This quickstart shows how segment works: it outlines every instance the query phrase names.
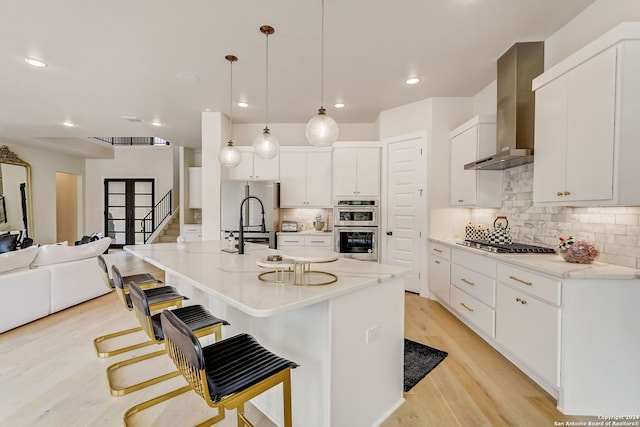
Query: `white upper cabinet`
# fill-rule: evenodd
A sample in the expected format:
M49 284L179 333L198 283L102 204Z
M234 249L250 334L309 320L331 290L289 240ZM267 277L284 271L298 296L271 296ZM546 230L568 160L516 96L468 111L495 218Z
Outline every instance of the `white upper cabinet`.
M332 207L331 192L331 148L286 148L282 147L280 154L280 206L285 208L306 207Z
M450 185L450 205L455 206L480 207L488 208L493 207L501 207L502 189L502 171L465 170L463 165L496 153L496 132L495 115L484 115L474 117L457 128L450 133L451 144L450 149L451 154Z
M333 166L333 192L334 198L356 198L371 197L378 198L380 194L380 149L377 143L371 147L356 147L355 144L345 144L345 146L339 146L337 142L334 146L332 158Z
M579 206L598 205L640 205L640 168L636 165L640 155L640 119L640 81L637 77L640 73L640 24L623 24L582 49L536 78L533 83L536 96L534 183L534 202L538 204Z
M279 180L279 155L271 159L263 159L255 155L252 147L248 146L237 147L241 155L241 162L237 167L228 169L228 179L233 180L264 181Z

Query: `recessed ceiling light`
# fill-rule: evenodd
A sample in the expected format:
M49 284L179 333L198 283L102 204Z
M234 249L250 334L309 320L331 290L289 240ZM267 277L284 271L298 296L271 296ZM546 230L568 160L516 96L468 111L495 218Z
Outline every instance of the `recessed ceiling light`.
M406 85L407 84L410 85L414 85L420 82L422 80L418 77L410 77L405 80Z
M46 67L47 65L48 64L43 61L36 58L28 57L26 59L25 57L25 62L35 67Z
M162 126L162 123L158 121L153 121L151 124L154 126L158 127Z
M62 123L64 126L69 127L75 127L75 124L69 121L66 121Z
M246 108L249 107L249 103L245 101L241 101L237 103L238 106L242 108Z
M334 104L334 107L340 109L345 107L345 104L341 102L339 102Z

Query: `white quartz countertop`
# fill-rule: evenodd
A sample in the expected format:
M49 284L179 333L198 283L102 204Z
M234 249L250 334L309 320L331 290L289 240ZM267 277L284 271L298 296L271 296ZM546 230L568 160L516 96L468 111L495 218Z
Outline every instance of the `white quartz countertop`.
M267 283L259 280L258 275L268 270L257 265L256 261L272 254L285 255L282 251L270 249L262 245L246 243L244 256L222 251L228 242L212 241L198 241L181 244L175 243L158 243L154 244L125 246L125 250L169 273L189 280L193 286L222 299L230 305L252 316L259 317L267 317L332 299L338 296L376 285L381 282L405 275L409 272L407 268L343 258L339 258L334 262L327 262L320 264L313 264L311 268L335 274L338 278L337 282L322 286L296 286L292 284Z
M485 256L542 273L569 279L604 279L621 280L636 279L640 278L640 270L596 261L591 264L579 264L566 262L559 254L502 254L492 253L458 244L460 241L431 238L429 240L436 243L447 245L453 248L468 251L476 254Z

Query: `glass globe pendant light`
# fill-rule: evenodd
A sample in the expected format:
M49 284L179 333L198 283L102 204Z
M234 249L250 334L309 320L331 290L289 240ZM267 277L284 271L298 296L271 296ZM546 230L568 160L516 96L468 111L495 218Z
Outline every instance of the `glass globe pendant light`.
M330 146L337 140L339 132L338 123L331 117L326 115L326 111L323 106L324 84L324 0L322 0L322 4L321 57L321 105L316 116L312 117L308 122L306 126L306 136L310 144L316 146Z
M262 134L259 135L254 139L253 144L254 151L257 156L264 159L270 159L275 157L279 151L279 142L272 134L271 136L268 126L268 52L268 41L269 35L273 34L275 31L273 27L266 25L260 26L260 30L266 37L266 85L265 83L266 90L265 113L265 127Z
M230 64L230 134L230 138L226 146L219 151L219 160L222 165L229 168L233 168L238 166L241 160L241 156L239 151L233 144L232 138L233 132L233 109L232 105L233 83L233 63L239 59L233 55L226 55L225 58Z

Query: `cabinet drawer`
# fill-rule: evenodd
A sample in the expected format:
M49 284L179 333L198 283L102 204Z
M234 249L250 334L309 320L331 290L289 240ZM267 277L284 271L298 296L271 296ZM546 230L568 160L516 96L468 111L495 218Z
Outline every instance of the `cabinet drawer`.
M554 304L560 305L561 301L561 284L559 280L548 277L525 270L506 265L502 263L498 265L498 280L502 282Z
M279 247L284 246L304 246L305 244L305 240L304 236L296 235L289 236L289 235L284 236L279 234L278 239L278 245Z
M451 259L451 249L449 246L438 243L432 242L430 244L430 253L439 257L449 260Z
M319 236L304 236L304 242L305 246L324 247L332 247L332 236L328 235L321 235Z
M495 308L495 287L496 283L495 279L490 278L461 266L454 264L451 267L451 283L468 294L479 300L488 306Z
M452 261L457 264L464 266L472 270L492 278L496 278L496 261L493 260L483 255L478 255L467 251L454 249L452 251Z
M450 291L450 298L451 306L462 316L484 333L491 337L495 337L495 311L460 290L456 286L451 286Z

